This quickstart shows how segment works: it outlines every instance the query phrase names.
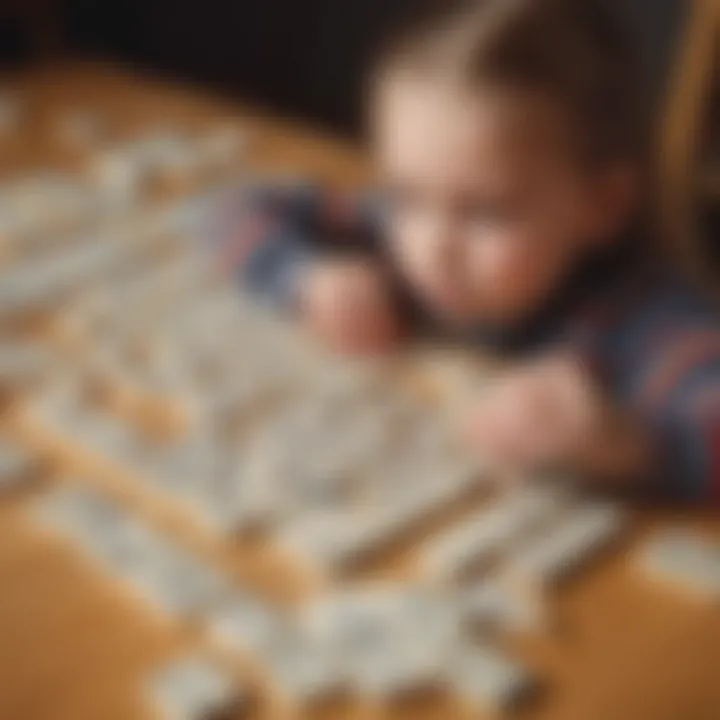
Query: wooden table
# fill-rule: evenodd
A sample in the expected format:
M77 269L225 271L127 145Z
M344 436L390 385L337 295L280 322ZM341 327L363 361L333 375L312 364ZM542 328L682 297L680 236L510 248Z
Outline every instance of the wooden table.
M0 720L142 720L152 717L139 692L143 678L152 667L195 640L191 633L164 623L121 595L106 578L88 568L69 547L37 534L22 513L22 495L0 502ZM559 623L554 636L513 639L508 642L548 681L545 694L518 714L533 720L718 720L720 716L720 610L655 586L640 575L622 554L607 559L561 591L555 603ZM310 173L324 180L352 185L368 178L368 168L356 149L222 101L164 83L144 81L126 72L97 67L67 66L12 79L39 113L63 106L88 104L119 118L118 131L174 120L184 124L241 117L252 136L252 164L264 167ZM28 140L2 146L0 172L44 164L50 159L70 163L70 158L52 158L42 143ZM462 716L458 708L440 702L403 711L408 718L446 718ZM638 513L637 534L670 519L656 514ZM718 534L718 520L688 516L678 520ZM344 708L333 713L340 718L378 717L366 708ZM376 571L393 574L401 559ZM276 717L272 707L261 709L261 717Z

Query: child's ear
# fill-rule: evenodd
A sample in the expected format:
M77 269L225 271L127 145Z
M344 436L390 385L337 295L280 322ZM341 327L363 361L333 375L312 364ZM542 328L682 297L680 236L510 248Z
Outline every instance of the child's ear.
M598 172L592 186L591 234L597 244L610 243L625 230L637 206L639 199L639 183L638 170L635 164L629 161L617 161Z

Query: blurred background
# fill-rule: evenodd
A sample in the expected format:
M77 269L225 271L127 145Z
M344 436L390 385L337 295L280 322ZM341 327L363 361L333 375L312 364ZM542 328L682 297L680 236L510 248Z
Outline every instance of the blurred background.
M309 119L321 128L354 137L361 128L360 91L363 69L380 33L400 15L408 11L417 0L165 0L0 0L0 67L24 66L38 56L80 56L119 60L261 104L280 114ZM680 117L672 123L687 126L675 134L702 134L701 141L688 140L681 152L692 157L673 158L678 176L673 193L692 194L695 213L715 237L718 225L720 119L718 81L704 78L713 71L708 59L698 60L689 49L704 44L695 34L711 31L707 19L693 25L692 14L701 6L720 6L719 0L606 0L615 4L634 34L645 71L644 89L649 107L659 120L668 110L668 96L681 94L671 112ZM703 87L701 103L689 90L700 83Z
M309 117L341 132L356 132L361 114L358 105L360 80L368 56L384 28L417 3L413 0L1 0L0 43L3 63L23 64L36 52L57 52L120 59L196 81L213 84L240 97L256 99L284 113ZM612 0L620 9L636 31L640 50L648 66L649 96L655 99L662 90L688 4L682 0Z

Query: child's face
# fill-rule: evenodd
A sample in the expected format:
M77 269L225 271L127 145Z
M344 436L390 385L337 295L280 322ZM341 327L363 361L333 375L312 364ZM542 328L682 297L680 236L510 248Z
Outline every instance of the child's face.
M548 104L533 98L513 98L495 93L468 93L420 79L398 78L385 80L380 89L373 119L378 164L390 196L391 250L402 273L420 299L444 319L460 322L511 322L531 312L546 299L591 243L611 232L607 207L598 187L572 161L566 129L559 114Z

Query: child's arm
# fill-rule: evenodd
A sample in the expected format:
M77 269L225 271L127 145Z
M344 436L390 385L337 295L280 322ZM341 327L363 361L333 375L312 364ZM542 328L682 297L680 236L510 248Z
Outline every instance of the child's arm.
M236 278L254 294L298 315L309 327L336 349L352 352L370 352L383 349L398 337L398 323L392 288L378 255L379 210L373 196L334 194L311 184L253 185L237 188L222 197L213 213L213 226L209 233L214 255L221 272Z
M611 489L638 490L645 494L683 502L720 501L720 331L714 330L677 339L658 353L658 365L642 373L643 386L620 403L612 400L586 366L571 356L547 358L509 372L470 413L465 429L469 441L497 462L526 471L554 467L574 469L591 480Z
M580 473L589 480L625 486L646 475L649 463L648 438L641 424L627 411L616 406L603 391L588 366L573 354L560 354L531 361L506 372L477 403L471 406L468 416L464 419L463 432L468 442L498 464L522 471L552 468L569 469Z
M652 475L661 486L663 493L680 501L709 501L720 506L720 329L706 326L702 328L680 330L669 335L658 352L655 362L648 367L637 395L637 405L647 419L651 431Z

